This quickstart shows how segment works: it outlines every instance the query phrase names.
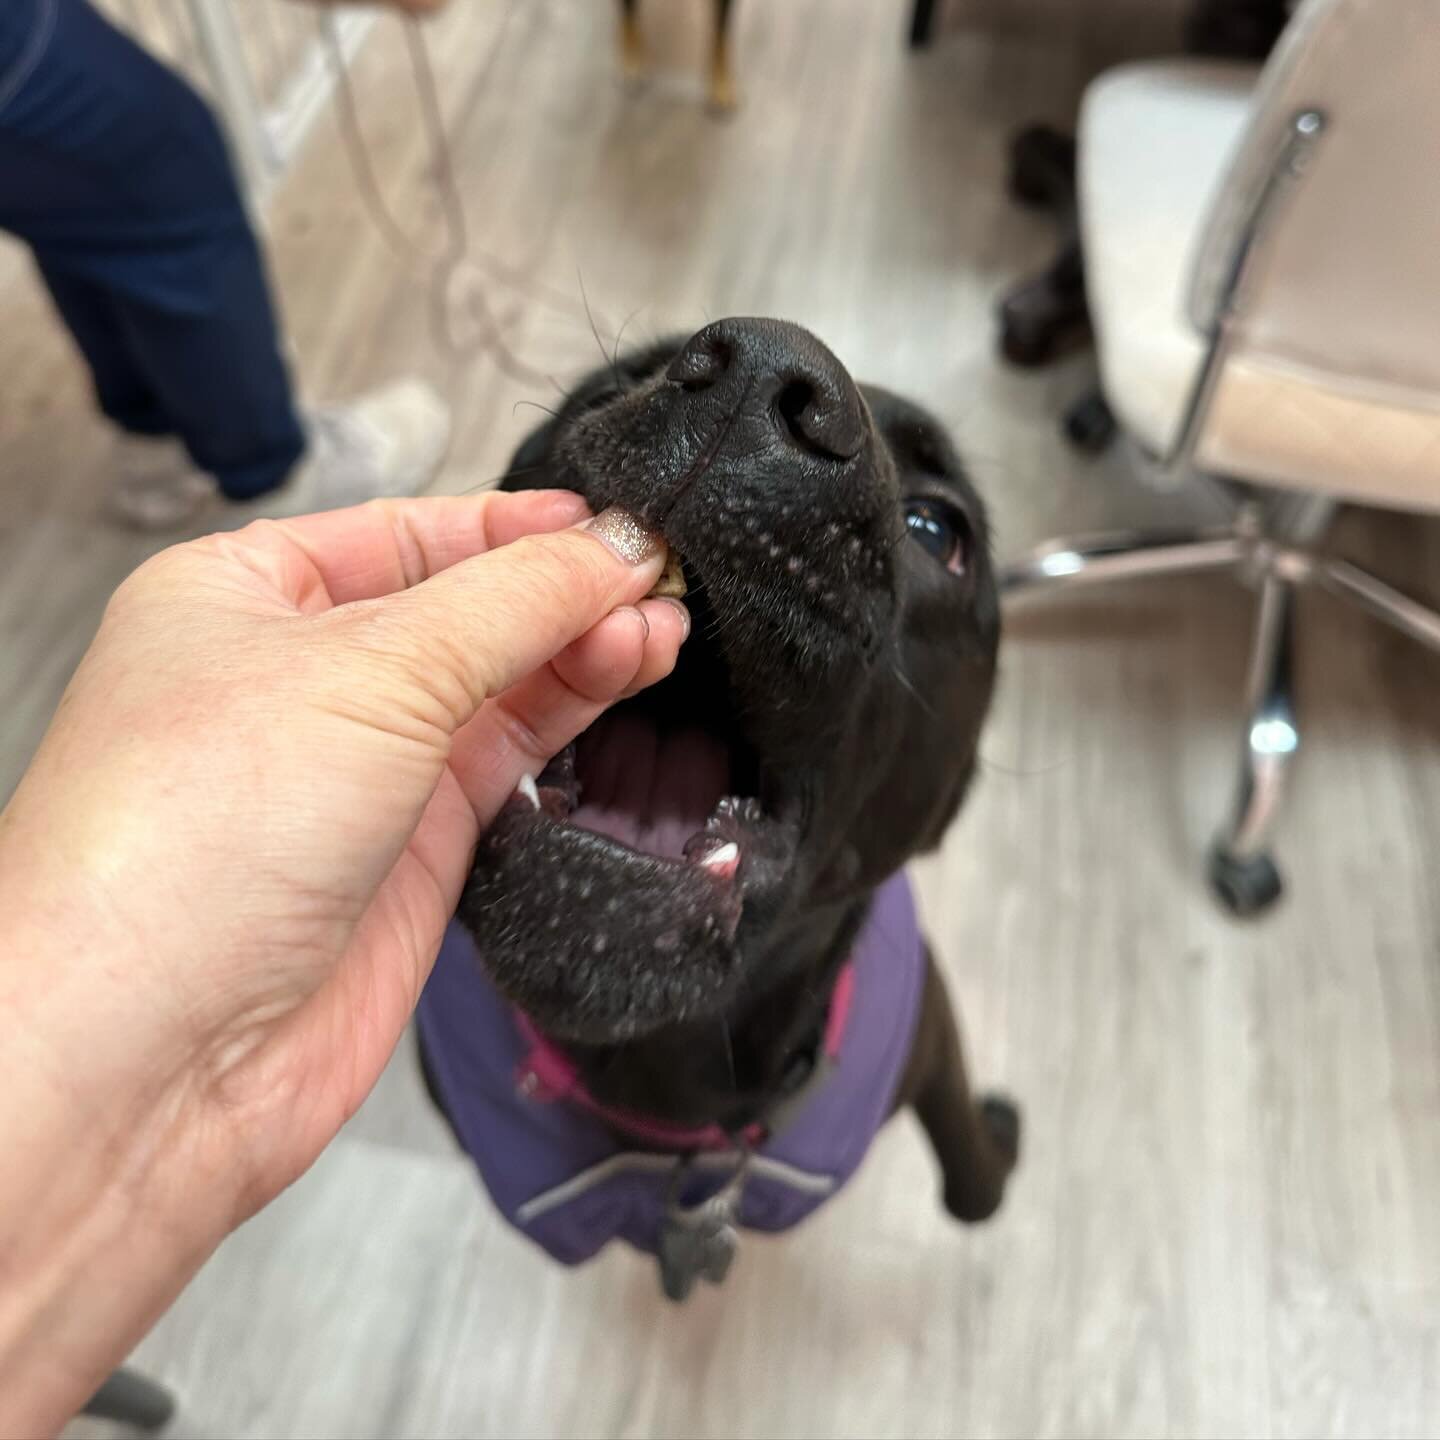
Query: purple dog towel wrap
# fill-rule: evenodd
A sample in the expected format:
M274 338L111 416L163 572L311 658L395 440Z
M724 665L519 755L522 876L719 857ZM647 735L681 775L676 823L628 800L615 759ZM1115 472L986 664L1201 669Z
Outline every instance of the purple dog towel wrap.
M509 1222L563 1263L580 1264L617 1236L644 1252L655 1254L677 1163L676 1156L631 1148L597 1116L576 1104L539 1095L524 1081L529 1045L515 1011L489 983L468 933L452 923L417 1008L417 1021L432 1079L464 1148L474 1161L495 1204ZM915 1034L925 975L925 956L908 879L902 871L880 886L851 955L853 987L842 1041L822 1080L800 1096L778 1131L757 1144L744 1183L738 1219L744 1228L775 1232L798 1224L851 1177L891 1110ZM687 1205L720 1188L736 1166L734 1152L701 1152L691 1157L692 1188L682 1197Z

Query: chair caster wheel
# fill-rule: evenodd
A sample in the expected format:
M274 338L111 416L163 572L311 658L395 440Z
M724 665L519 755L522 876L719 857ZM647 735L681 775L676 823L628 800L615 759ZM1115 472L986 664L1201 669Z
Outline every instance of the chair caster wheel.
M1023 368L1037 368L1045 365L1064 351L1075 347L1089 332L1089 319L1083 289L1070 286L1048 274L1017 286L1001 302L999 310L1001 352L1008 362Z
M1058 336L1054 324L1047 319L1028 314L1019 309L1013 310L1008 305L1001 308L1000 347L1004 360L1020 368L1041 368L1050 361L1056 349Z
M1107 448L1116 434L1117 422L1104 397L1098 390L1084 396L1071 407L1064 418L1063 427L1065 437L1074 448L1089 454L1099 454Z
M1076 145L1073 139L1047 126L1040 125L1028 128L1016 135L1011 145L1008 192L1016 202L1026 207L1040 209L1056 209L1073 202L1075 185Z
M1218 846L1211 851L1208 868L1210 885L1215 896L1229 912L1239 918L1253 918L1265 912L1277 902L1283 891L1283 881L1270 855L1263 853L1247 857L1235 857Z

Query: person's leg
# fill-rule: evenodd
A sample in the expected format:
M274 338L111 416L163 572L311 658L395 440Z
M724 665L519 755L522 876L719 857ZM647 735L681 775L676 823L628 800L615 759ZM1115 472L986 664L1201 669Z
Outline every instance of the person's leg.
M134 302L119 305L119 322L126 342L160 399L160 404L197 465L215 476L228 499L251 499L280 485L303 455L307 441L294 405L288 372L279 354L278 339L255 245L247 232L243 243L225 247L225 255L217 255L206 282L213 304L200 314L187 314Z
M163 436L173 433L170 422L131 349L123 329L119 308L106 288L58 270L37 256L37 265L56 309L89 365L100 410L121 429L136 436Z
M231 498L250 498L281 484L306 448L280 349L263 266L221 134L208 108L185 83L79 0L6 0L0 7L0 225L31 243L56 302L90 363L102 405L121 425L146 433L170 429Z

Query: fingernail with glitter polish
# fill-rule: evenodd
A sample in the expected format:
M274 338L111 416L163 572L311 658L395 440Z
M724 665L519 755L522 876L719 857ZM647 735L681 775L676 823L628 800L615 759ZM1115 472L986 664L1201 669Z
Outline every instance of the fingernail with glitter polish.
M620 507L612 507L605 510L588 523L586 528L610 548L628 565L639 566L661 554L665 548L665 542L660 536L646 528L631 512Z

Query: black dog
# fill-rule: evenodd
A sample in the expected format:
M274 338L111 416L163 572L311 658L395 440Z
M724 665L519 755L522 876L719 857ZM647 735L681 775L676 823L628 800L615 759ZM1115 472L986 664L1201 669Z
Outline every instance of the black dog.
M663 535L683 560L694 627L672 677L612 710L511 800L482 841L459 913L490 979L565 1066L591 1126L626 1132L646 1151L703 1149L665 1134L722 1134L744 1153L824 1080L821 1053L847 958L861 941L876 893L915 854L936 847L967 792L993 684L1000 621L982 506L939 424L887 391L857 387L832 353L800 327L771 320L716 321L687 341L654 345L589 378L515 456L506 486L572 488L597 510L621 504ZM917 939L913 1013L876 1116L913 1104L940 1160L947 1208L964 1221L991 1215L1018 1154L1019 1116L1006 1101L970 1099L954 1020L938 971ZM465 997L422 1008L421 1042L439 1099L472 1154L483 1146L456 1118L466 1083L462 1065L445 1073L436 1047L472 1044L455 1026ZM713 1185L701 1187L710 1235L750 1219L732 1195L717 1217ZM723 1272L733 1234L699 1257L675 1263L712 1278ZM505 1195L504 1157L490 1187L511 1217L537 1214L533 1198ZM667 1274L667 1290L683 1294L693 1276ZM616 1230L654 1250L648 1231ZM518 1129L503 1142L515 1155L526 1143Z

